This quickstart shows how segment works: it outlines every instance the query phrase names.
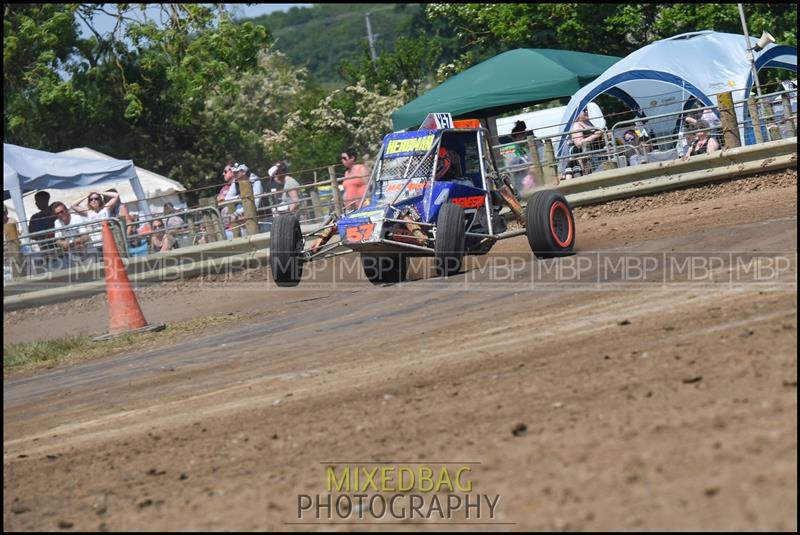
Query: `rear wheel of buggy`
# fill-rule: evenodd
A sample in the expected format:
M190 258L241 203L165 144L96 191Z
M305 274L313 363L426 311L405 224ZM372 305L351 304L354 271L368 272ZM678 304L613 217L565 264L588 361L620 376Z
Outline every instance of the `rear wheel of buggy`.
M460 205L452 204L446 204L441 207L438 217L436 228L436 236L434 249L436 269L439 276L450 276L456 274L461 270L465 249L465 223L464 210Z
M535 193L529 198L526 210L526 233L530 247L537 257L546 258L572 254L575 241L575 226L572 211L565 197L559 192L555 190L543 190Z
M407 273L408 259L404 253L378 254L361 253L361 259L362 265L365 275L373 284L394 283L398 283L403 282L406 278Z
M271 231L270 260L270 266L273 279L278 286L296 286L301 279L303 268L303 263L301 259L304 243L298 219L295 214L281 214L274 219Z

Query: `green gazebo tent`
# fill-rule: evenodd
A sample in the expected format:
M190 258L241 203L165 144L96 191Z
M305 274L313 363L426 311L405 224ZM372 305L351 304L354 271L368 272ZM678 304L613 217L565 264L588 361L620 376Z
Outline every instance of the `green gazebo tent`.
M561 50L524 48L507 51L457 74L440 85L397 110L392 115L394 130L400 130L419 126L429 112L448 112L455 118L485 118L528 105L563 97L570 97L584 85L592 81L621 58L617 57Z

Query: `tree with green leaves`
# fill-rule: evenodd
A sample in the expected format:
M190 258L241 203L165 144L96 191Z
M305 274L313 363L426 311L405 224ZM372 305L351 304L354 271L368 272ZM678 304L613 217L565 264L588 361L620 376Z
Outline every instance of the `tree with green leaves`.
M407 102L419 96L421 88L427 79L431 79L435 71L442 52L442 46L436 38L420 35L413 38L401 37L396 41L394 51L384 51L373 61L366 43L362 47L362 54L357 61L343 60L339 67L339 73L351 86L363 79L367 87L385 95L391 94L398 89L403 89Z
M290 113L280 131L266 131L261 140L266 151L273 155L287 159L293 163L295 168L323 167L335 162L343 147L354 147L367 162L377 155L383 136L392 130L391 112L401 106L404 101L403 93L399 90L387 95L368 89L366 81L362 80L341 90L335 90L318 101L310 92L294 112ZM321 92L316 95L325 95Z
M459 66L463 69L498 53L515 48L553 48L620 56L624 56L652 42L686 32L709 30L732 33L742 33L740 18L736 4L679 3L675 4L585 4L577 3L543 4L530 3L526 4L429 4L426 8L427 18L439 21L445 20L454 27L461 45L471 50L482 50L482 55L472 55L473 63L461 60ZM793 4L747 4L745 8L751 35L760 35L763 30L769 31L783 44L796 45L797 6ZM454 68L450 74L460 72Z
M210 169L216 169L227 154L254 143L258 136L231 121L207 122L206 104L209 97L229 95L238 90L236 82L259 71L258 55L268 47L269 37L266 29L248 22L237 24L221 4L160 4L158 21L149 16L143 4L7 4L4 9L4 141L55 152L83 144L119 158L132 159L143 166L179 180L190 187L202 184ZM94 20L101 12L116 22L112 31L100 32ZM88 26L89 37L80 36L79 20ZM229 146L214 141L222 138Z

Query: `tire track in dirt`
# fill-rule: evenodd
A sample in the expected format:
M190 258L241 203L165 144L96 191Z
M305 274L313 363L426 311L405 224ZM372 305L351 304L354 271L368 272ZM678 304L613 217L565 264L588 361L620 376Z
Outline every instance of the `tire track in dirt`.
M241 299L251 318L175 346L7 381L4 390L4 528L8 530L57 529L61 521L79 530L294 530L296 495L321 491L321 461L335 459L479 460L475 483L481 490L503 495L499 520L515 523L513 529L552 530L677 529L797 529L796 262L785 278L771 285L703 283L699 285L533 286L519 292L497 284L465 293L461 287L469 273L448 281L419 281L404 289L357 286L330 292L273 292ZM710 187L702 198L625 214L579 220L585 251L774 251L796 255L796 187L739 192L719 200ZM191 293L169 295L153 303L219 301L220 289ZM524 239L499 243L495 254L524 251ZM713 273L720 281L730 276L726 265ZM524 436L510 433L517 423L527 424ZM38 329L51 325L45 314Z

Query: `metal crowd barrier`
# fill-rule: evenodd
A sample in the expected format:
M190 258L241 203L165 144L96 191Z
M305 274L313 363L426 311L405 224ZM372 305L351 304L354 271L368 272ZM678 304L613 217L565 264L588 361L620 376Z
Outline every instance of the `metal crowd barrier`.
M704 106L681 111L619 121L610 128L597 128L603 133L602 142L595 142L572 153L571 132L562 132L548 136L535 137L531 135L528 139L492 146L500 171L509 172L517 188L524 193L526 189L524 182L527 177L535 187L548 184L557 184L563 177L562 170L579 164L579 176L599 171L683 158L690 145L690 139L697 130L688 131L685 127L687 117L694 116L698 120L706 109L719 113L717 106ZM741 132L747 137L752 130L756 142L771 141L796 136L797 115L796 106L796 90L784 90L733 101ZM726 146L720 127L710 124L704 131L715 138L722 149ZM667 122L670 133L657 136L648 134L658 122ZM623 136L628 129L637 132L638 142L634 144L625 143ZM555 153L562 142L567 144L567 154L559 156ZM523 158L507 157L512 153L525 154ZM739 144L752 144L752 139L742 139ZM535 146L535 158L531 152Z
M162 231L173 243L173 248L209 243L226 239L222 216L217 208L212 205L198 208L177 210L170 213L150 214L139 217L135 220L126 223L125 244L127 256L144 256L148 254L157 253L152 243L152 236ZM153 222L158 220L162 222L163 230L159 231L153 229ZM177 224L170 224L172 218L180 218L181 222ZM148 226L149 230L141 231Z
M610 128L598 128L603 135L601 140L572 153L558 155L557 150L564 143L571 148L572 132L563 132L492 146L500 171L509 173L515 186L524 195L543 185L558 185L563 169L570 166L579 168L582 174L655 162L678 159L683 156L689 141L684 125L686 117L699 114L708 109L719 112L718 106L707 106L670 113L618 121ZM138 226L159 219L164 221L165 231L171 234L179 247L229 239L246 234L246 218L235 209L244 203L240 197L219 203L212 197L207 205L166 214L152 214L138 218L136 235L128 231L132 224L114 218L108 219L122 255L136 256L153 252L149 246L143 252L141 242L150 242L153 231L138 233ZM783 90L732 101L744 136L753 136L756 143L797 136L796 90ZM344 177L337 177L337 165L327 167L328 178L319 178L317 169L302 170L292 174L298 177L313 172L313 180L293 189L299 196L296 212L302 225L319 223L331 212L341 213L343 209L341 187ZM18 256L57 268L59 263L55 259L64 258L66 254L49 236L52 230L19 236ZM274 216L287 212L293 201L283 201L282 197L287 190L274 190L253 196L256 203L255 220L259 232L269 232ZM660 121L669 122L668 133L660 136L642 135ZM716 126L710 125L706 130L724 149L725 139ZM626 144L621 136L629 129L637 131L640 143ZM167 224L168 218L182 217L183 224L170 228ZM72 225L64 230L76 230L99 222ZM740 144L751 144L753 139L740 139ZM200 189L214 189L225 184L206 186ZM80 255L75 254L76 259L69 258L69 262L80 262ZM92 234L100 231L83 229L83 234ZM90 260L98 258L96 245ZM266 186L269 179L264 177L261 185Z
M102 260L102 221L108 222L121 255L127 256L127 248L125 243L123 222L116 218L104 218L89 222L76 223L59 228L21 234L17 237L15 250L8 254L4 246L4 262L6 279L29 276L48 271L53 271L75 267L87 267Z
M295 190L298 194L297 207L292 211L297 214L300 224L311 224L323 221L326 215L333 211L342 209L341 202L341 188L337 195L332 192L334 185L339 188L345 177L337 177L332 179L318 180L292 188L266 192L253 196L256 206L256 220L259 226L259 232L266 232L270 230L273 218L277 215L290 212L290 208L295 201L282 201L283 195ZM227 237L231 238L246 234L242 201L241 197L217 203L225 225Z
M92 264L102 261L102 221L108 221L120 255L124 257L143 256L160 252L152 246L152 236L162 231L153 230L152 225L155 220L163 221L163 232L173 240L173 248L202 244L226 239L219 210L213 206L199 208L180 210L167 214L149 214L126 223L125 218L105 218L90 222L72 224L57 230L51 229L18 235L12 244L4 240L4 272L5 280L41 274L45 272L80 267L90 268ZM73 250L62 248L62 240L67 239L74 242L84 237L88 237L86 246ZM181 224L169 224L169 218L181 218ZM143 225L149 225L149 230L139 232Z

